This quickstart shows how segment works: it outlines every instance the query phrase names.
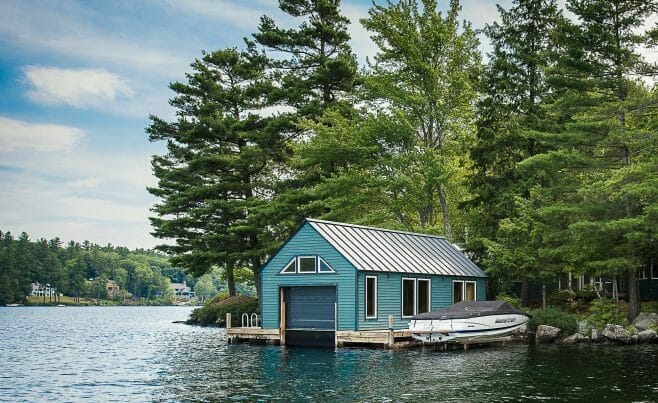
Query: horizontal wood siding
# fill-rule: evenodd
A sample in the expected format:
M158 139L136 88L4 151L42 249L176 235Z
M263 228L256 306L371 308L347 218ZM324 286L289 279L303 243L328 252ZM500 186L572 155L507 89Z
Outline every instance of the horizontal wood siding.
M486 279L423 275L415 275L407 273L394 273L366 272L360 271L358 275L357 288L357 306L358 330L367 330L388 329L388 315L394 315L394 329L404 329L408 327L409 319L401 317L401 291L403 278L431 279L431 311L452 305L452 286L453 280L477 281L476 291L478 300L486 300ZM377 319L365 319L365 276L377 276Z
M307 223L278 251L278 252L261 271L262 291L261 311L262 315L262 327L268 329L279 328L279 291L280 287L301 286L335 286L337 291L337 301L338 307L337 324L338 330L355 330L355 295L354 282L356 269ZM337 273L333 274L278 274L292 258L301 255L317 255L324 259Z

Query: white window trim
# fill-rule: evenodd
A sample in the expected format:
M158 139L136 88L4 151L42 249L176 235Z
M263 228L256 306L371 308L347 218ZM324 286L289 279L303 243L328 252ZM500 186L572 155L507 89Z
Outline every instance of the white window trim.
M474 292L473 297L474 295L474 301L477 301L477 281L471 280L466 280L465 282L464 280L464 285L463 290L464 296L465 298L466 290L466 284L469 283L473 283L474 285Z
M454 288L455 283L462 283L462 287L461 292L462 294L460 298L460 302L464 300L464 291L465 293L464 281L462 280L453 280L452 283L452 289L451 291L453 304L455 300L455 286Z
M417 278L404 278L403 276L401 283L401 318L409 318L415 316L417 311ZM413 313L410 315L404 315L404 285L405 281L414 281L413 291L414 289L413 308Z
M321 256L317 255L317 266L316 273L319 274L335 274L336 272L332 266L324 259ZM322 271L320 270L320 266L322 262L331 270L327 271Z
M297 274L298 266L297 257L293 257L290 261L287 262L281 270L280 270L278 274L285 275L293 275ZM290 264L294 262L295 266L295 271L293 272L285 272L285 271L290 265Z
M428 285L427 291L428 291L428 311L429 313L432 309L432 300L431 287L432 287L431 283L431 279L421 278L416 280L416 312L418 312L419 298L418 299L419 291L418 293L420 281L421 282L426 282Z
M462 293L460 301L464 301L465 300L466 290L466 283L473 283L474 285L474 301L477 301L477 281L475 280L453 280L452 293L453 302L454 300L454 283L462 283Z
M318 270L318 259L317 255L299 255L301 256L297 256L297 274L316 274ZM301 259L310 259L310 258L314 259L314 270L312 271L301 271Z
M377 319L378 315L378 281L377 276L365 276L365 302L364 306L365 310L365 319ZM368 316L368 279L374 279L374 316Z

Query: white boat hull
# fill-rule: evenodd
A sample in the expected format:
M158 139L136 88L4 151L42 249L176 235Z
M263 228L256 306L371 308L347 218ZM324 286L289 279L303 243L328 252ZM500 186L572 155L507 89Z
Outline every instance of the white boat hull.
M499 315L477 316L477 317L454 319L412 320L409 324L409 328L413 333L413 337L418 340L428 343L441 343L451 341L463 341L479 339L491 337L501 337L514 333L524 326L529 320L528 316L521 314L497 314Z

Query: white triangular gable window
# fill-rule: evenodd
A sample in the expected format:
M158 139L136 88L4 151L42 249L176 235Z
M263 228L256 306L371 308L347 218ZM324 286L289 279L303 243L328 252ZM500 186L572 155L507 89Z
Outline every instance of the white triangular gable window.
M318 273L335 273L335 270L323 259L319 257L318 256L319 262L318 269Z
M280 272L280 273L285 274L292 274L296 273L297 262L297 258L295 256Z

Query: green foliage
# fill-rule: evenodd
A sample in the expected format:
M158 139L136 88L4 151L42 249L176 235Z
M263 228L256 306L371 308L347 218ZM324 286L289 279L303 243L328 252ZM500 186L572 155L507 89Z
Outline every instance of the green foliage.
M597 299L592 301L589 314L587 317L587 323L599 329L603 328L607 324L627 325L627 321L624 313L620 308L618 304L615 300L603 298L605 299Z
M49 284L57 289L58 293L77 298L86 298L90 300L107 299L117 303L129 302L130 299L140 300L144 303L155 304L171 304L171 280L178 282L186 281L192 287L196 281L180 268L171 266L166 257L157 252L140 249L131 251L126 248L109 245L102 247L87 241L81 244L72 241L64 246L58 238L48 241L41 239L33 242L25 232L17 240L9 233L0 234L0 304L22 302L31 289L31 283ZM32 298L31 304L49 304L59 302L59 295L50 297ZM109 280L119 287L118 292L110 293L107 288Z
M517 309L522 310L521 301L518 297L510 295L503 293L501 293L497 295L496 300L503 301L507 302L508 303Z
M225 319L227 313L231 313L231 321L233 326L240 326L242 314L246 313L251 316L252 313L259 313L259 307L258 298L239 295L228 297L225 293L218 295L206 303L203 307L193 310L187 322L188 324L213 325L226 326Z
M649 312L658 313L658 301L649 301L647 302L643 302L641 306L641 312Z
M557 308L553 307L548 307L544 309L537 309L530 312L531 318L528 324L528 329L535 332L539 325L548 325L562 329L562 335L566 336L576 333L578 326L576 318L573 316L564 312Z
M160 199L152 209L158 216L151 218L155 236L164 239L175 239L176 243L165 243L157 248L172 255L171 261L197 276L208 273L216 266L224 267L229 291L232 295L236 294L234 272L237 267L248 266L252 268L252 276L257 276L268 249L263 245L265 226L259 220L259 208L266 201L256 196L257 192L267 194L272 191L272 179L275 164L284 157L283 134L272 128L273 119L255 113L272 104L270 97L273 85L266 77L267 58L256 50L254 43L247 43L247 50L227 49L203 54L202 58L194 62L187 83L173 83L170 87L176 94L171 103L178 111L176 121L170 123L151 115L151 124L147 129L151 141L165 141L167 146L167 154L153 157L152 166L159 183L148 191Z
M569 290L556 290L548 297L547 301L548 305L558 308L569 313L585 313L589 308L589 303L596 297L596 293L592 290L579 290L575 291Z

